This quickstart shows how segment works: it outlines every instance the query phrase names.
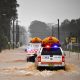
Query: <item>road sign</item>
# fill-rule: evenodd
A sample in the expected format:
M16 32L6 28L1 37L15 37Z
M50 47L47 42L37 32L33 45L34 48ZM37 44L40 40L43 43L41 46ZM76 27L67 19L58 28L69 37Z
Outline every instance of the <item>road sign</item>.
M76 43L76 37L71 37L71 41L72 43Z

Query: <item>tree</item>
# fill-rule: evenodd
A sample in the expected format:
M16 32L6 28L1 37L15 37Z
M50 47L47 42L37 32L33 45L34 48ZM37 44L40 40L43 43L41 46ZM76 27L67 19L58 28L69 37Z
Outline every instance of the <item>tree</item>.
M61 24L61 28L62 30L69 31L69 30L70 26L69 28L70 24L69 26L70 22L68 19L65 19Z
M36 21L32 21L29 27L29 30L31 34L31 37L37 37L44 38L51 35L51 30L47 24L43 22L35 20Z
M63 33L63 34L66 33L65 35L61 36L65 38L68 37L76 37L78 42L80 42L80 18L78 19L73 19L70 21L67 19L63 21L61 25L61 29ZM61 35L62 35L62 34L61 33ZM66 37L64 37L64 36L65 36Z
M0 34L0 51L1 53L2 49L7 48L7 41L8 41L6 36Z
M16 0L0 0L0 34L4 36L0 36L0 38L3 37L4 38L5 36L8 40L9 42L10 40L10 33L11 23L13 19L17 19L17 9L16 8L20 5L18 5ZM3 43L3 41L0 42L1 43ZM6 47L6 44L5 45Z
M12 20L17 18L17 12L16 7L20 6L18 5L16 0L0 0L0 25L3 29L4 32L7 37L9 37L9 29L10 31L11 22Z

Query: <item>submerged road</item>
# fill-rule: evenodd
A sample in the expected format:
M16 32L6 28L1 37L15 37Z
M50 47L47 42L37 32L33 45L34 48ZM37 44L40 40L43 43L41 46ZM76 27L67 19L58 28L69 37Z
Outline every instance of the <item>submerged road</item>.
M24 51L23 48L18 48L20 49L9 50L5 50L0 53L0 80L79 80L80 78L80 61L78 53L72 52L69 53L68 51L65 51L66 55L66 68L65 72L64 70L55 70L49 71L51 70L46 70L40 71L36 69L35 64L35 63L28 62L26 61L27 55Z

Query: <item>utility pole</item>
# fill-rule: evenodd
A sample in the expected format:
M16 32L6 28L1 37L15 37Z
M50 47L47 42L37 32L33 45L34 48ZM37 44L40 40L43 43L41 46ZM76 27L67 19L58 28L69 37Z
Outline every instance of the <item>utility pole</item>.
M58 38L60 41L60 34L59 23L59 18L58 20Z
M53 25L52 28L52 37L54 34L53 29Z
M11 43L11 34L10 36L11 25L9 28L8 39L9 37L8 42L8 47L10 51Z
M18 20L16 20L16 45L20 44L19 43L19 29ZM16 47L18 47L17 45Z
M14 48L14 22L15 20L13 18L13 50Z

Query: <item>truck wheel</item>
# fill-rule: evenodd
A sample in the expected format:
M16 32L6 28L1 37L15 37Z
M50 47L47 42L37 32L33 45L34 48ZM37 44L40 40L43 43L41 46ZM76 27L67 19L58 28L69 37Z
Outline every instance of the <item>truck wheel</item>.
M27 62L29 62L29 58L27 58Z
M37 66L37 70L40 70L40 68L41 67Z
M62 67L60 68L64 70L65 70L65 66L64 66Z

